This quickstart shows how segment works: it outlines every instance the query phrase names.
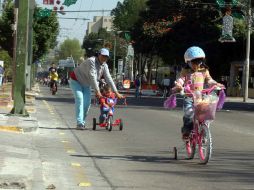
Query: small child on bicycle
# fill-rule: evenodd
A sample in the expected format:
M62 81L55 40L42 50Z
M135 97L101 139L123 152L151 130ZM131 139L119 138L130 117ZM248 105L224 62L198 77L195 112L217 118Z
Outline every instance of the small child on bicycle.
M175 82L175 87L171 90L179 92L183 90L186 85L189 85L190 90L194 92L195 91L202 91L204 87L204 85L210 85L208 86L214 85L221 86L222 88L223 85L218 83L214 80L211 77L209 72L208 67L205 63L205 54L203 50L199 47L195 46L192 46L186 50L185 55L184 53L184 58L186 65L182 70L179 77ZM184 139L188 138L190 133L193 128L193 118L194 114L193 105L193 101L192 97L187 94L184 98L184 103L183 108L184 106L183 126L181 130Z
M106 118L110 111L114 112L114 107L113 107L115 104L115 93L113 92L112 91L111 87L107 84L103 87L102 92L102 96L104 96L99 99L99 101L101 106L100 107L100 111L101 113L99 118L100 122L100 123L104 123Z

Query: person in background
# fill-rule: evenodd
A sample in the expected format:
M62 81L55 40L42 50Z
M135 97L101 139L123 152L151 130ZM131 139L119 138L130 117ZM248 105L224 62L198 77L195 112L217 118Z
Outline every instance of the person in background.
M124 98L118 91L116 87L110 74L108 66L106 62L108 61L109 57L109 50L103 47L99 52L97 56L92 56L87 59L77 67L70 74L70 86L73 92L75 100L75 109L76 115L77 129L81 129L81 130L85 129L86 117L87 117L91 102L91 87L93 88L97 97L100 98L102 97L99 87L99 79L104 78L106 82L110 85L117 98Z
M2 65L0 65L0 86L2 86L4 75L4 69Z
M164 78L161 82L162 87L163 91L163 96L164 98L168 96L169 92L170 84L170 80L167 74L166 74Z
M135 90L135 96L137 99L140 94L141 79L140 75L137 75L135 81L134 80Z
M224 85L227 90L227 88L228 85L226 80L224 77L225 76L222 76L220 81L219 82L219 83ZM226 95L226 90L225 93Z
M56 90L57 92L57 88L58 76L57 70L54 68L53 67L50 71L49 77L50 79L50 90L52 90L54 84L55 84Z

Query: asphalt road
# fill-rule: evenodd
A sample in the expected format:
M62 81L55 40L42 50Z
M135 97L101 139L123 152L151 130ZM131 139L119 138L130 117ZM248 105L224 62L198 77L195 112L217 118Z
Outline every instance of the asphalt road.
M87 129L83 131L75 130L74 107L74 101L70 89L60 87L57 95L53 96L49 93L49 88L41 87L41 96L37 98L37 112L40 128L37 133L34 144L39 151L42 162L40 168L43 178L41 182L46 186L52 184L59 189L85 189L105 190L109 189L126 190L132 189L143 190L169 190L173 189L198 190L234 190L247 190L254 189L254 130L254 116L254 104L226 103L226 109L217 113L216 119L212 124L211 129L213 140L213 156L207 165L200 165L198 155L192 160L185 159L185 152L181 138L180 129L182 122L182 111L180 107L170 111L162 109L163 98L149 97L141 99L127 98L128 106L120 105L116 108L115 118L122 118L124 122L123 132L116 127L110 133L103 128L99 128L95 131L92 130L92 119L99 116L99 107L92 104L87 121ZM179 154L179 159L174 161L173 147L177 147Z

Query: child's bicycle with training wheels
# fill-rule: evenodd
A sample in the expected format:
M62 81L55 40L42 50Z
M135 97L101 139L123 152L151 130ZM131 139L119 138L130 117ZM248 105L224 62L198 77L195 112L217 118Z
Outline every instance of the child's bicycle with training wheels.
M201 164L207 164L211 157L212 151L212 137L210 129L210 124L215 118L216 109L220 108L221 109L224 102L225 96L224 91L218 96L216 91L221 91L226 88L222 87L212 86L211 88L202 90L197 93L195 93L189 90L184 92L184 94L189 96L193 98L194 117L193 118L193 128L188 138L184 138L185 147L187 154L187 159L193 159L197 148L198 148L198 151ZM173 150L174 152L174 158L177 159L178 155L178 151L175 146ZM224 100L220 100L221 97Z
M122 131L123 129L123 120L120 118L118 118L114 120L114 118L115 106L117 102L117 98L115 98L111 100L112 102L111 106L106 109L102 110L105 115L105 118L103 122L99 123L97 123L96 118L93 118L93 130L96 130L96 127L97 125L102 128L106 128L108 131L112 131L113 127L119 127L119 130ZM124 105L127 105L126 100L126 98L124 98ZM103 109L102 107L101 109Z

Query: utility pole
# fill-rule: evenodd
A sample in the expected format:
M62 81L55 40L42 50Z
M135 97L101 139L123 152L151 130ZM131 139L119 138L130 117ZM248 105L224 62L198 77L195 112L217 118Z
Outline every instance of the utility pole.
M243 89L244 87L243 98L243 102L247 102L248 96L249 72L250 54L250 41L251 29L252 19L251 10L251 0L248 0L247 7L247 30L246 47L246 58L244 68L244 83Z
M115 78L116 74L116 67L115 69L116 65L116 35L115 33L114 40L114 48L113 49L114 53L113 51L114 56L112 57L114 57L113 60L114 58L113 63L113 78Z
M34 12L35 2L34 0L30 0L29 3L29 11L28 28L28 58L26 66L26 88L27 90L31 90L32 82L34 77L33 76L33 69L34 65L32 64L33 60L33 25L33 16Z
M14 106L11 112L13 114L17 114L26 115L25 106L25 83L26 65L28 58L27 54L28 46L28 28L29 8L29 1L25 0L15 0L18 5L17 29L16 50L16 56L15 60L16 66L15 72L14 91Z

